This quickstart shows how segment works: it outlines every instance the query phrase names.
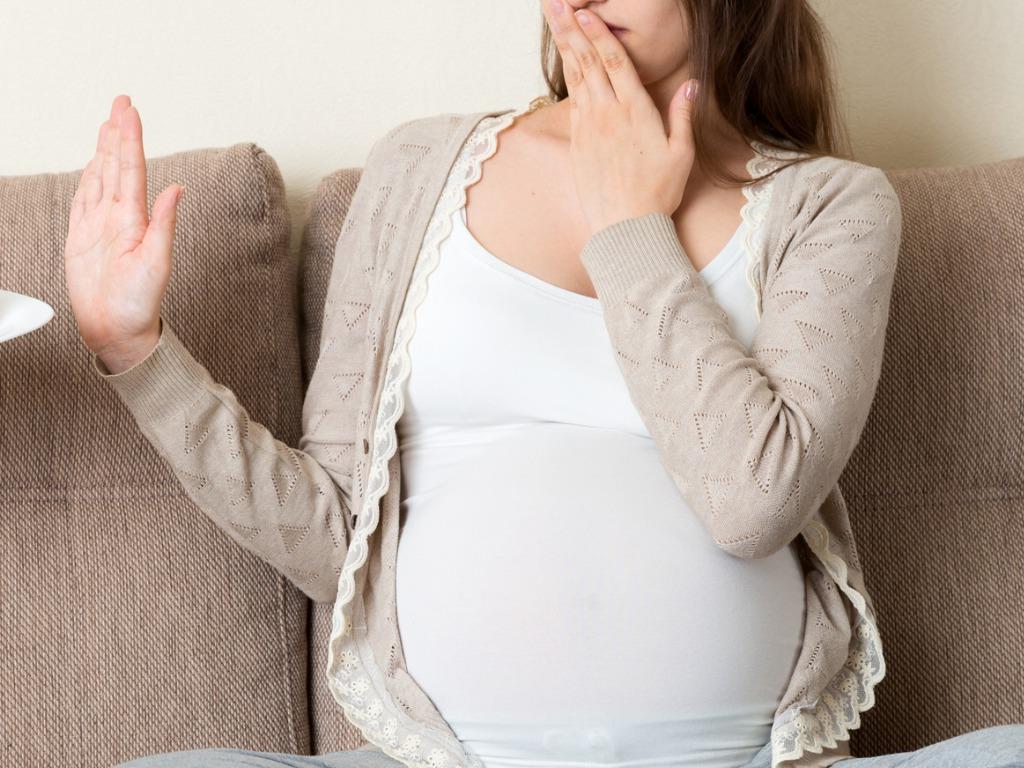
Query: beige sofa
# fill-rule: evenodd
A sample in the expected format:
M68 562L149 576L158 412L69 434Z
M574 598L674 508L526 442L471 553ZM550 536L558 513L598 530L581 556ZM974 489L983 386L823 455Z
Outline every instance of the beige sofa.
M44 328L0 345L0 692L0 766L105 767L145 754L213 745L311 754L354 748L365 742L328 693L323 677L331 606L313 604L285 578L235 543L194 507L111 390L92 372L68 305L61 259L69 208L78 172L0 178L0 287L47 300L57 313ZM972 729L1024 719L1024 157L987 165L895 171L889 174L903 202L904 234L882 378L869 424L842 481L879 618L889 671L851 744L855 756L909 750ZM323 303L335 242L361 169L343 169L323 179L304 218L301 252L291 253L282 179L273 158L251 142L182 153L149 160L150 199L170 182L186 185L164 313L192 352L280 441L297 444L304 387L315 361Z

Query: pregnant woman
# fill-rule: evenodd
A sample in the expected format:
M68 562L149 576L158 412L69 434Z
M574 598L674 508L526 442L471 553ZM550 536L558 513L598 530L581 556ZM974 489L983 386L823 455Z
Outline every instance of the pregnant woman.
M70 299L96 370L117 392L203 512L317 601L334 604L326 681L345 715L367 739L364 747L312 757L224 747L146 755L121 765L136 768L223 766L563 768L583 766L740 768L1024 765L1024 725L992 726L906 753L852 757L848 741L886 671L880 636L837 480L864 427L878 380L901 231L900 203L882 171L840 156L823 32L806 3L787 0L543 0L548 97L516 109L423 118L400 125L373 146L341 230L326 302L318 362L305 399L302 440L295 449L273 438L189 352L162 315L180 187L163 190L148 216L140 118L126 97L117 97L76 195L66 253ZM286 547L273 530L306 531Z

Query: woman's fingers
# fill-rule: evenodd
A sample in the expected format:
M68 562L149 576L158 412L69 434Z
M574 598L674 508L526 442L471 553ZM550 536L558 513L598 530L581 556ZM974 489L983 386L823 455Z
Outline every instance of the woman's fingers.
M184 189L178 184L164 189L154 200L152 216L142 241L142 248L145 253L162 258L172 253L179 201Z
M102 152L102 174L103 200L108 201L114 197L114 193L119 191L118 168L118 161L117 152L119 144L119 133L116 119L111 121L104 130Z
M109 117L112 123L116 126L119 113L131 105L131 100L129 96L124 94L119 94L112 100L111 111Z
M102 198L103 189L102 180L102 168L103 156L102 149L105 131L109 121L104 121L99 127L96 152L83 169L72 201L69 222L70 228L76 226L83 216L96 207Z
M97 133L96 151L83 170L76 193L76 201L81 196L81 204L84 212L90 210L97 205L102 197L103 190L102 171L104 136L106 130L109 125L109 120L105 120L100 126Z
M145 213L146 209L146 169L142 138L142 128L139 114L135 106L129 106L120 113L120 193L122 198L139 208Z
M141 135L141 122L127 95L120 94L113 99L109 116L98 129L95 153L83 169L71 205L69 228L75 228L84 216L103 201L104 195L141 201L139 207L145 216L145 174L144 157L140 170L138 157L142 154ZM116 128L122 119L122 114L127 118L124 141L128 146L122 158L114 142L121 143ZM120 181L118 163L123 162L127 165L124 181Z
M80 219L89 211L93 209L102 197L102 184L100 176L97 170L99 166L99 158L95 155L86 165L80 177L72 203L70 217L70 226L75 226Z
M591 103L614 99L615 95L600 56L582 29L571 7L563 0L543 0L544 13L548 19L556 45L561 55L567 90L578 106L583 107Z
M601 80L607 79L613 92L613 97L623 103L638 96L641 90L645 90L631 58L622 43L596 14L579 9L575 15L584 34L589 40L598 57Z
M102 169L103 199L112 200L120 196L120 180L119 176L120 152L120 113L130 104L130 100L127 96L119 95L113 101L108 125L104 132L102 143L103 162Z
M109 118L102 123L101 123L97 133L97 139L94 157L102 157L103 141L104 141L103 136L105 127L109 125Z
M99 126L94 156L87 165L80 180L80 188L86 185L89 189L86 202L86 207L91 208L102 198L103 190L103 172L106 142L106 132L112 124L116 124L121 104L130 103L130 97L119 95L113 100L108 118ZM84 183L89 179L89 184Z

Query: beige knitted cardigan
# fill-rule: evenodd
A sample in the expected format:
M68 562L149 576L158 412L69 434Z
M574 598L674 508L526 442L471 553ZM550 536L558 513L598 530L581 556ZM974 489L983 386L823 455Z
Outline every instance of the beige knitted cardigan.
M746 189L748 276L760 320L749 351L732 335L727 315L715 301L683 251L670 216L656 212L611 224L592 236L579 255L594 284L628 390L679 490L718 546L738 558L764 557L787 545L796 548L805 572L806 615L802 647L771 727L772 766L825 766L850 754L847 741L885 672L881 641L837 480L862 431L878 381L901 228L899 200L881 169L827 156L803 160ZM413 768L480 766L406 669L394 598L401 469L395 430L410 364L407 345L451 216L495 148L496 134L524 108L423 117L400 124L373 145L340 233L325 304L318 362L304 400L301 440L295 449L278 441L193 357L163 318L159 345L133 368L113 375L94 354L92 367L116 390L146 437L173 468L190 498L232 539L279 570L313 600L335 603L326 674L332 695L373 746ZM748 171L753 178L801 156L756 144ZM642 552L608 553L620 568Z

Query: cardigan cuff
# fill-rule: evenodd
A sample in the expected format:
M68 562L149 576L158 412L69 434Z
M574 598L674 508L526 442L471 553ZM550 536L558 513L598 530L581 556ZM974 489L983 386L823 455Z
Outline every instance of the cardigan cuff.
M115 374L111 372L95 352L91 353L92 367L97 374L112 387L131 412L142 422L158 422L182 411L190 405L203 393L207 391L212 379L206 368L193 357L162 316L161 333L157 344L147 356L130 368Z
M679 240L672 217L662 212L653 212L648 214L624 219L604 227L592 235L581 252L580 259L594 282L599 293L608 288L620 293L641 281L657 275L678 276L681 270L696 273Z

